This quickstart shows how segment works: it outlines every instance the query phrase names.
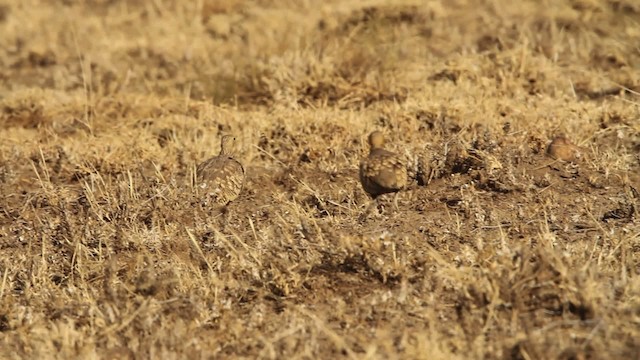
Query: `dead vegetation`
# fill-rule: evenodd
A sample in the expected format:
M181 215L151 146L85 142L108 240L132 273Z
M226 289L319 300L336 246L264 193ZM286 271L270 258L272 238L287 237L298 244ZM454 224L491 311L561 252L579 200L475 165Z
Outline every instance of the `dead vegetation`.
M56 3L31 0L0 3L0 303L0 354L2 358L398 358L611 359L634 358L640 350L640 71L640 8L632 1L331 1L320 4L284 0L258 1L67 1ZM366 136L377 128L388 134L389 150L405 157L412 184L398 196L398 210L382 195L373 214L363 214L370 200L358 181L358 163L368 150ZM234 134L248 175L241 196L221 210L204 207L193 183L197 164L217 153L221 134ZM580 150L580 156L556 160L546 155L548 143L562 133Z

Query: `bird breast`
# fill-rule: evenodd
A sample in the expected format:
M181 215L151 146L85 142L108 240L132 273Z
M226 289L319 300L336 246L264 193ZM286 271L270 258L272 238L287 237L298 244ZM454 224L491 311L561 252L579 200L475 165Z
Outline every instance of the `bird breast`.
M367 192L373 195L400 190L406 186L408 178L405 165L401 159L396 155L384 150L378 150L373 152L366 158L362 162L360 168L360 176L363 186Z

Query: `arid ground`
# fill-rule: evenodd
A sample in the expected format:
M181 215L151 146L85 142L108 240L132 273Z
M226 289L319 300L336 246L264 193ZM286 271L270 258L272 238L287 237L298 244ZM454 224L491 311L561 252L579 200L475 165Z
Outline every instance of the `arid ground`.
M235 358L304 359L635 359L640 351L640 2L633 0L364 0L302 1L291 0L217 1L141 0L0 0L0 358L164 359ZM218 153L221 134L235 134L248 178L240 198L223 208L204 205L193 180L196 164ZM387 134L388 148L404 156L413 183L398 195L396 209L392 196L383 196L373 204L358 182L358 163L368 153L367 134L376 129ZM574 162L556 161L544 155L548 142L563 133L582 149Z

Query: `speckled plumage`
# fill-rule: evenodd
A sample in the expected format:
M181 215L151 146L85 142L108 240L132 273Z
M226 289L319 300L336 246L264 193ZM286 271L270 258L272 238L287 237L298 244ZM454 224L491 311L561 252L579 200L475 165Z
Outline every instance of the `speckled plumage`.
M383 148L384 144L384 137L382 133L378 131L374 131L369 136L370 154L360 162L360 179L364 190L374 198L380 195L387 193L396 192L404 188L408 182L408 177L406 167L402 159L398 155Z
M241 163L233 158L233 149L235 142L234 136L224 135L221 140L221 147L220 154L201 163L197 168L196 172L198 184L201 188L205 189L206 200L211 200L216 203L224 205L236 199L242 191L245 178L245 171Z

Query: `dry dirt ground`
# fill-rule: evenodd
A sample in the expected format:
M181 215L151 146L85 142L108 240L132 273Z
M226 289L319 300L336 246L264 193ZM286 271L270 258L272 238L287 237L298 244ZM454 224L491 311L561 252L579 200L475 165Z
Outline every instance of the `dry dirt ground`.
M445 359L633 359L640 353L640 5L636 0L551 0L317 1L273 0L236 1L0 0L0 358L94 358ZM217 152L221 133L236 135L248 176L243 194L223 210L202 206L192 180L196 164ZM375 128L386 132L390 148L406 157L413 183L398 196L398 210L385 196L367 213L368 199L357 179L358 162L367 152L366 135ZM556 162L544 155L549 140L563 133L583 149L575 163Z

